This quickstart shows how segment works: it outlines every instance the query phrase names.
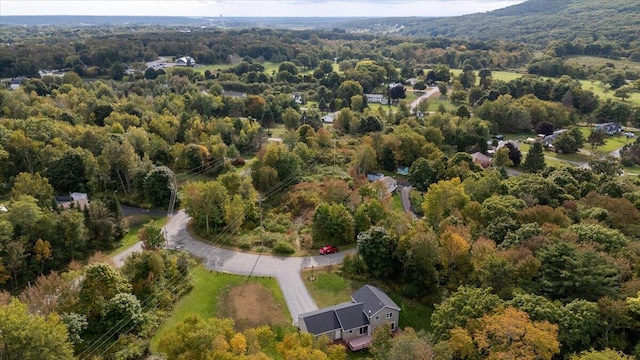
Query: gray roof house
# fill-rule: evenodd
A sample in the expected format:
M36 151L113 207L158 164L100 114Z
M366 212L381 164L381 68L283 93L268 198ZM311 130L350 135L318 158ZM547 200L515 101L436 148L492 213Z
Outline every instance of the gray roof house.
M562 130L557 130L555 131L551 134L546 136L539 141L544 145L542 146L547 146L551 145L560 134L568 130L569 129L560 129Z
M398 326L400 307L379 288L366 284L352 295L352 301L298 315L298 326L300 330L308 332L317 337L325 335L334 340L344 340L352 351L360 350L369 346L372 340L372 332L381 325L389 323L394 331Z
M595 130L600 130L604 131L609 135L613 135L613 134L621 132L623 130L621 124L617 122L607 122L609 123L595 124Z

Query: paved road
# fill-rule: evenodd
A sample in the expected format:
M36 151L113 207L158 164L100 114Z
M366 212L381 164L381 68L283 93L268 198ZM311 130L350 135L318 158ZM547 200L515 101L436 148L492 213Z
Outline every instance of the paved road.
M348 251L323 256L319 255L304 257L283 257L244 253L224 249L195 240L187 230L187 226L190 218L183 210L172 217L164 228L168 241L169 248L181 249L203 259L203 265L209 269L243 275L272 276L276 278L283 294L294 324L297 324L297 315L306 312L319 309L308 292L299 271L306 268L340 264ZM121 266L125 258L133 252L142 250L139 244L114 257L114 261Z
M413 220L416 220L417 218L416 214L411 210L411 205L410 196L412 188L410 185L406 186L401 185L397 187L400 191L400 194L403 207L405 212L410 215Z

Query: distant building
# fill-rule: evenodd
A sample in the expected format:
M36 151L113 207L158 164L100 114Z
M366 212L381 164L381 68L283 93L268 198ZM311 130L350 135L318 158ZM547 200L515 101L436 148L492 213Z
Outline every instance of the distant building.
M178 66L195 66L196 64L195 60L191 57L189 56L185 56L176 60L175 65Z
M472 154L471 155L474 163L484 168L489 168L492 164L492 158L484 154L479 152L476 152Z
M89 201L87 193L82 193L74 192L68 196L62 195L64 196L55 196L55 199L58 205L66 209L70 208L72 205L77 208L82 209L89 207Z
M321 118L324 123L332 124L337 116L338 114L338 112L334 112L325 115Z
M600 130L605 131L608 135L612 135L616 133L622 132L622 127L620 123L616 122L607 122L609 123L595 124L595 130Z
M18 76L20 77L13 77L10 82L9 87L11 90L17 90L21 85L23 81L27 79L27 78L23 76Z
M405 176L409 174L410 167L397 167L396 173L400 175L401 175Z
M568 130L569 129L562 129L560 130L554 131L553 133L544 137L540 140L543 146L549 147L555 140L560 134Z
M365 97L368 104L378 103L381 104L385 104L385 98L383 95L379 94L364 94Z
M383 178L384 176L384 174L380 173L369 173L371 174L367 174L367 180L371 182L377 181Z
M379 181L383 183L386 187L389 194L391 194L395 191L397 190L397 181L395 178L388 176L384 176L384 177L378 180Z

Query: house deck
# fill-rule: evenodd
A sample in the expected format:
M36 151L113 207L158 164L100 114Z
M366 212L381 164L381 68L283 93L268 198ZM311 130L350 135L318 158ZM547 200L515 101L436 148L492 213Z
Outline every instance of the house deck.
M356 351L361 350L368 347L372 341L372 336L368 336L366 335L364 336L358 337L353 339L347 340L347 344L349 347L351 351Z

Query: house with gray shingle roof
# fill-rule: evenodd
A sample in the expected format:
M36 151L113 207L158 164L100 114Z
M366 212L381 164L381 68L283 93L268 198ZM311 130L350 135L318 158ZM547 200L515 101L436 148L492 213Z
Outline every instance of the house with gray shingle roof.
M355 351L368 347L372 339L373 331L378 327L389 322L392 331L398 327L400 307L379 288L367 284L352 294L352 301L298 315L298 327L302 330L310 333L317 337L325 335L334 340L344 340L351 350Z

